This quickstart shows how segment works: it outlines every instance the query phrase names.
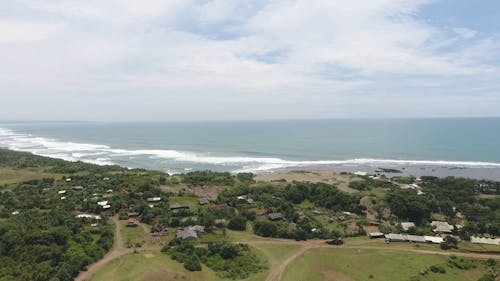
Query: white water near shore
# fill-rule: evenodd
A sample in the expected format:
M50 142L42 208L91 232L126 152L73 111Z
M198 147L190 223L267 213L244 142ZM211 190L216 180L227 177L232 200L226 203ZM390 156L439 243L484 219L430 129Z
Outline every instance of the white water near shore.
M215 155L209 152L199 153L188 151L157 149L135 149L117 148L106 145L87 143L71 142L50 138L40 137L25 133L16 132L10 129L0 128L0 147L4 147L12 150L30 152L34 154L71 161L79 161L101 165L123 164L119 159L133 159L137 157L186 163L226 166L230 172L268 172L282 169L330 166L359 167L363 166L374 167L383 165L396 166L439 166L473 168L500 168L500 163L469 161L412 160L362 158L341 160L289 160L273 157L251 157L220 155ZM178 170L168 168L164 170L178 172ZM192 168L185 168L184 171L192 170Z

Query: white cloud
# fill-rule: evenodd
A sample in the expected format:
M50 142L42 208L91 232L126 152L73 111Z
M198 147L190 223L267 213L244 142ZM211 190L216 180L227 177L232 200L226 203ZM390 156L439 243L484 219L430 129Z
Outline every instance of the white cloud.
M62 24L57 24L34 22L3 20L0 19L0 44L19 43L26 43L26 44L48 39L54 35L62 30Z
M457 28L453 28L452 30L463 38L466 39L470 39L476 36L478 32L474 30L468 28L458 27Z
M266 1L205 0L91 1L23 1L0 4L1 9L9 12L9 18L0 18L0 86L3 92L24 96L46 95L46 98L66 102L78 96L82 104L92 101L85 96L99 96L101 101L132 100L138 95L153 98L141 100L143 108L154 108L153 116L187 118L204 112L193 111L190 101L212 104L218 99L220 110L206 110L218 118L229 118L249 104L269 104L253 113L245 110L248 119L266 116L304 116L331 117L323 107L352 106L357 101L390 95L395 102L405 103L406 96L418 97L421 92L434 93L441 97L458 93L463 96L468 86L459 82L466 80L473 84L468 87L490 89L499 76L498 62L491 62L491 53L498 60L500 43L496 36L487 37L465 27L450 29L429 24L419 17L420 7L430 1L390 0L353 1L289 0ZM157 109L157 105L177 100L177 106L166 112ZM277 113L270 110L285 99L290 100L289 106ZM100 116L118 116L121 112L100 112ZM53 118L65 118L55 106ZM311 112L306 114L300 103L309 104ZM83 109L79 114L86 120Z

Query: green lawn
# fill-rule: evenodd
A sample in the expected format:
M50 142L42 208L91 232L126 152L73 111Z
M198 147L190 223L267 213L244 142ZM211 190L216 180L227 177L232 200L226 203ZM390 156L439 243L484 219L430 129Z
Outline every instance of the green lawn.
M176 280L191 281L208 281L225 280L229 281L231 279L222 279L213 271L205 266L202 266L202 272L192 272L185 270L182 264L170 259L167 255L157 251L152 251L127 255L118 259L114 260L94 275L90 281L172 281ZM246 279L240 279L240 281L264 281L268 271L255 274ZM257 252L258 255L264 258L263 253Z
M435 255L428 255L412 253L405 253L389 251L371 250L337 249L314 249L307 252L302 255L289 264L283 276L283 280L292 281L338 280L341 281L363 281L376 280L407 281L414 276L418 276L420 281L459 281L476 280L482 275L481 270L484 270L482 263L477 260L478 269L463 271L446 266L448 257ZM443 265L446 270L445 274L434 273L430 272L424 276L418 273L433 265Z
M147 235L142 228L138 226L136 227L127 227L122 223L121 222L120 228L123 238L123 240L126 246L130 248L134 246L134 245L139 246L141 246L145 244L147 240Z
M204 280L209 281L219 280L216 275L216 273L205 267L199 272L190 272L184 269L183 265L170 259L167 255L159 252L143 252L145 253L131 254L115 260L110 263L96 274L90 281L154 281L158 280L167 281L179 280L192 281Z
M59 178L62 176L59 174L53 174L44 172L39 168L31 168L19 169L7 167L0 166L0 185L9 184L26 181L38 179L49 178Z

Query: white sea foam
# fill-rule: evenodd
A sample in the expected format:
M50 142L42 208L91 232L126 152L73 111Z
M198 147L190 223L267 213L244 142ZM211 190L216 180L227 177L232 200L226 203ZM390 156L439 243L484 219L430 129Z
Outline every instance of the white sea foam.
M454 161L408 160L380 159L363 158L343 160L288 160L272 157L219 156L208 153L198 153L186 151L154 149L139 149L133 150L129 149L115 148L106 145L83 143L69 142L48 138L44 138L15 132L11 130L0 128L0 146L14 150L30 152L38 155L62 159L70 161L81 161L101 165L114 165L117 159L133 159L142 157L154 159L168 160L168 162L176 162L238 167L232 172L263 172L286 168L328 165L356 166L363 165L373 166L384 165L392 165L396 166L407 165L420 165L458 167L500 168L500 163L482 162ZM176 166L168 171L178 170ZM192 168L185 168L184 171L188 171Z

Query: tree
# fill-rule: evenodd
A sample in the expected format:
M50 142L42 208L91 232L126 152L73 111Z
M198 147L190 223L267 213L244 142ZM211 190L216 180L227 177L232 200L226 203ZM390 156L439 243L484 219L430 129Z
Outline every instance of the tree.
M246 220L243 216L237 215L230 219L228 226L229 229L242 231L246 230Z
M457 239L449 235L444 238L444 242L440 244L441 249L446 250L453 248L456 249L458 244L458 240Z
M189 270L190 271L201 271L201 265L198 256L194 255L193 255L185 261L184 265L185 269Z
M276 236L278 232L278 228L277 227L274 223L267 221L259 221L254 224L254 230L255 234L265 237L274 237Z

